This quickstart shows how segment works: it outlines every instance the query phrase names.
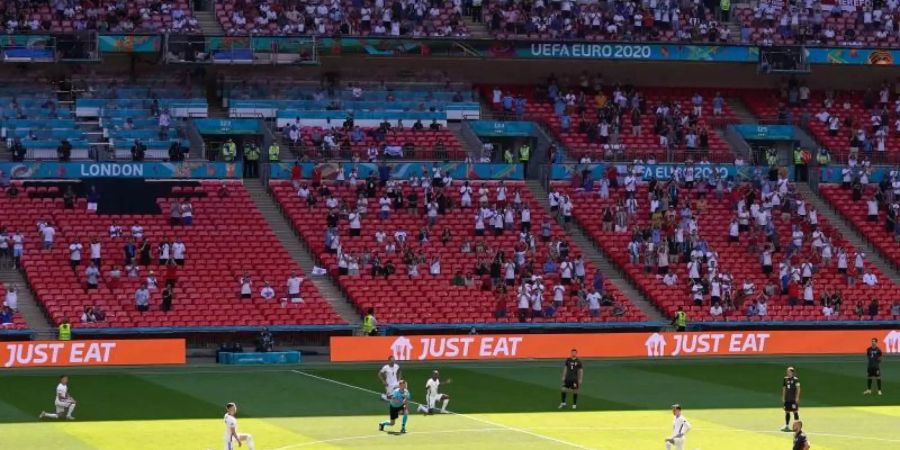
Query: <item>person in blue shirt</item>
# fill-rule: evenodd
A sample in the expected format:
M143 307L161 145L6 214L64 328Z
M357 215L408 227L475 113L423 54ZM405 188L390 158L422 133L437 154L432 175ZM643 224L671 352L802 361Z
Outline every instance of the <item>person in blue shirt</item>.
M406 433L406 426L408 418L408 406L411 395L407 389L407 384L405 380L400 380L397 388L394 389L388 397L389 407L389 416L390 420L379 423L379 431L384 431L385 426L394 426L397 418L402 414L401 429L400 433Z

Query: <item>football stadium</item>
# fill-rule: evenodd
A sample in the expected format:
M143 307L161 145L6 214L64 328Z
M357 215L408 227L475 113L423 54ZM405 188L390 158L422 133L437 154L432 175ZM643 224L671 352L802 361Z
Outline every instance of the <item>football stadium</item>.
M896 1L670 0L0 0L0 448L36 450L549 449L616 450L900 450L900 8Z

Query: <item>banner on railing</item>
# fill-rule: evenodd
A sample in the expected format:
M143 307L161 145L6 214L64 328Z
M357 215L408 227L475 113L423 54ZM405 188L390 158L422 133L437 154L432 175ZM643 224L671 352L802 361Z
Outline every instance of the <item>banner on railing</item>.
M0 170L7 176L13 179L71 179L94 178L190 178L198 179L213 178L239 178L241 174L241 163L209 162L90 162L50 162L34 161L17 163L5 162L0 163Z
M151 340L96 340L74 341L21 341L0 343L0 364L5 368L42 367L141 365L163 365L184 364L186 360L186 348L184 339L155 339Z
M748 124L738 124L733 126L737 133L747 140L762 140L785 141L794 141L794 127L790 125L770 125Z
M467 122L473 131L477 136L492 137L525 137L532 136L535 131L535 125L533 122L521 121L502 121L480 120L476 120Z
M408 179L412 177L431 177L431 168L437 166L445 173L456 179L509 180L520 180L524 178L521 164L501 164L456 162L446 163L438 163L431 161L421 161L417 162L391 163L384 164L385 170L389 170L391 179ZM379 176L382 164L374 163L305 163L296 163L284 162L271 165L270 179L289 179L295 163L301 170L301 178L311 178L315 168L319 167L324 179L333 179L338 170L343 170L347 178L355 167L359 179L363 179L372 174Z
M636 169L642 174L645 181L655 178L659 180L667 180L672 178L675 173L683 173L687 167L692 167L696 176L707 178L714 172L721 178L730 178L736 181L756 179L766 173L768 169L764 167L750 166L737 166L733 164L694 164L690 165L682 163L647 164L617 163L593 163L589 164L554 164L551 168L551 180L570 180L576 173L580 174L585 170L589 171L590 175L594 180L598 180L605 175L609 167L614 167L618 176L623 176ZM793 180L793 168L792 165L789 169L789 178Z
M466 360L498 360L566 358L572 349L577 349L581 358L653 358L723 356L841 354L863 354L873 338L877 338L886 354L900 354L900 331L888 330L772 331L765 331L665 333L525 334L486 335L389 336L381 337L331 337L330 352L332 362L357 362L382 361L389 355L401 361Z
M159 35L139 35L117 34L99 35L98 40L99 50L104 53L158 53L162 46L162 37Z
M200 134L205 135L229 135L252 134L261 134L260 120L256 119L238 118L223 119L207 118L205 119L194 119L193 122Z

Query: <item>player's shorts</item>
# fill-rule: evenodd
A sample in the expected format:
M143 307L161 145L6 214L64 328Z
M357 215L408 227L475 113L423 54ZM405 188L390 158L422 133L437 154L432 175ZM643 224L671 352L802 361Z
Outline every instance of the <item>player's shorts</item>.
M401 415L404 410L404 407L402 406L399 407L389 406L389 417L391 421L395 420Z
M566 381L565 379L563 386L564 388L573 390L578 389L577 384L577 380L575 379L567 379Z
M674 443L666 446L667 449L678 450L683 450L685 442L684 438L676 438L672 440L674 441Z
M56 401L55 404L57 414L61 414L66 413L73 403L74 402L68 401L63 402L61 401Z
M799 406L796 402L790 401L786 402L784 402L784 410L790 412L797 411L799 410Z
M224 450L234 450L239 447L235 444L235 440L230 436L225 438L224 446ZM245 433L238 433L238 439L239 439L245 442L250 439L250 435ZM240 447L243 448L243 445Z
M867 368L868 377L879 377L881 376L880 371L880 367L873 367L871 366Z
M444 394L439 393L435 395L428 395L426 398L426 403L429 409L438 409L439 407L438 403L441 401L444 396Z

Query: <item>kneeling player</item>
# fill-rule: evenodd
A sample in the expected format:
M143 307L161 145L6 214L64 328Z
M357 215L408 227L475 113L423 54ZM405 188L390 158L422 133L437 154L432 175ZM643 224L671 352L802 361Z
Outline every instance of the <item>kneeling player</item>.
M569 391L573 394L573 401L572 408L577 410L578 391L582 384L583 376L583 367L581 361L577 358L577 349L572 349L570 357L566 360L562 376L561 402L559 408L561 409L567 406L566 400L566 396Z
M235 403L228 403L226 406L226 413L224 417L226 427L224 449L227 450L233 450L233 443L237 442L239 448L242 443L246 443L249 450L254 450L254 443L252 435L245 433L238 433L237 430L237 419L236 419L237 407Z
M394 426L397 418L402 414L401 433L405 433L408 416L408 403L411 397L407 387L406 381L400 380L397 389L396 387L388 398L389 406L389 421L384 421L379 424L379 431L384 431L385 426Z
M438 370L434 370L431 378L426 383L426 404L418 406L418 411L427 414L432 414L438 411L442 413L447 413L446 409L450 399L448 395L439 392L440 384L441 384ZM448 379L444 382L448 384L452 381ZM440 409L438 410L438 402L441 402Z
M69 395L68 388L68 377L64 375L59 378L59 383L56 389L55 404L56 413L47 413L42 411L39 417L41 419L49 418L50 419L56 419L65 418L70 420L74 420L73 412L76 406L75 399Z

